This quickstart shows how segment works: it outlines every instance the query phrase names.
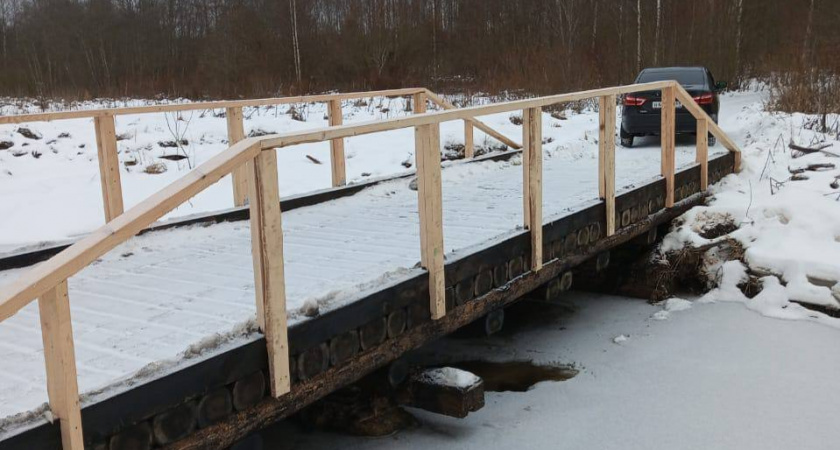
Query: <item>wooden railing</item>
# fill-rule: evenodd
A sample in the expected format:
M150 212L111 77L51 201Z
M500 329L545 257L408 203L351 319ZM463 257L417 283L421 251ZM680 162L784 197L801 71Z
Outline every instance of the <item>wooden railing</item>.
M124 206L118 152L115 118L119 116L217 109L225 109L229 146L246 138L243 116L243 108L298 103L327 103L328 123L332 126L343 125L342 101L373 97L414 96L414 113L426 112L426 98L442 108L451 109L455 107L426 88L405 88L388 90L245 100L204 102L56 112L0 116L0 124L15 124L32 122L92 118L94 122L105 222L110 221L124 212ZM330 139L330 159L332 186L338 187L346 184L344 138ZM477 120L465 120L465 156L472 159L474 152L473 125L508 146L518 149L520 145ZM232 171L234 206L244 206L247 201L247 175L243 166Z
M105 225L52 258L30 269L5 288L0 297L0 322L38 298L45 351L50 408L60 421L64 449L82 449L82 433L67 284L69 278L179 205L234 171L240 170L247 179L252 237L252 247L258 320L266 338L272 395L278 397L290 391L289 360L282 229L277 170L276 150L303 143L330 141L366 134L413 127L415 131L421 246L421 266L429 272L431 318L437 320L446 314L444 286L444 258L439 127L441 122L460 120L482 127L476 116L523 110L523 170L524 224L530 232L532 272L542 268L542 174L541 109L549 105L597 97L601 106L599 152L599 190L607 212L607 235L615 233L615 106L619 95L641 91L662 90L662 175L666 182L666 208L674 205L674 109L677 98L697 120L697 161L701 168L701 187L706 188L708 171L706 130L716 136L725 147L736 154L736 171L739 149L676 81L659 82L592 90L425 114L425 96L435 99L428 91L413 90L416 115L350 125L340 125L308 131L242 139L139 204L114 218Z

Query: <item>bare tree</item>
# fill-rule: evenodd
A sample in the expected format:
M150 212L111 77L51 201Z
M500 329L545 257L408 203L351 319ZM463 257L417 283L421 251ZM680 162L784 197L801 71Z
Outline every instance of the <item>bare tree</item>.
M290 0L290 14L292 26L292 36L295 70L298 86L300 86L302 81L302 75L300 53L298 33L296 0Z
M0 95L36 95L78 98L97 96L152 96L219 97L280 95L289 93L424 85L435 88L492 92L522 90L533 93L547 93L630 82L643 65L704 64L720 79L730 79L745 75L760 76L811 67L818 73L840 73L840 35L836 31L840 1L740 0L655 1L629 0L291 0L284 2L257 0L0 0ZM794 68L790 63L790 54L802 54ZM307 61L305 78L301 60Z
M743 12L743 0L736 0L736 10L737 20L735 44L736 49L735 68L737 72L742 68L741 61L741 46L742 34Z
M657 0L656 7L655 39L653 43L654 51L654 65L659 65L659 45L660 41L661 21L662 9L661 0Z
M636 51L637 61L636 67L637 71L641 71L642 64L641 49L641 0L637 0L637 47Z

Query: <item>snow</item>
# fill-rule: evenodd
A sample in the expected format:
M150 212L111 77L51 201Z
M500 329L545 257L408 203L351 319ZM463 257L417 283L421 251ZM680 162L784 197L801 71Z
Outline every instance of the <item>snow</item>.
M462 420L411 409L420 425L383 438L362 438L330 433L302 431L289 420L261 434L266 448L437 450L469 450L502 448L631 450L712 449L764 450L792 448L810 450L830 449L840 437L840 429L834 425L840 394L835 387L840 364L836 344L840 331L813 323L770 320L753 313L740 303L699 304L664 321L648 320L657 307L640 300L571 292L566 299L574 306L574 314L561 313L570 309L548 307L527 323L519 323L489 338L473 339L446 338L426 350L456 360L462 357L512 361L528 357L542 364L574 364L581 372L565 382L541 382L526 392L486 392L485 407ZM617 346L604 337L621 334L634 337Z
M478 383L480 379L475 375L469 372L457 368L449 367L443 367L441 368L429 369L422 372L419 377L420 380L434 384L439 385L458 388L468 388Z
M840 173L837 169L803 172L809 179L792 182L790 170L814 164L832 164L840 166L840 158L823 153L816 153L795 158L787 146L790 141L806 146L825 139L829 146L827 152L840 155L840 142L833 136L819 133L805 125L815 117L798 114L765 113L761 101L741 104L738 115L721 115L722 126L741 147L743 172L728 176L711 190L713 197L708 206L694 208L683 216L685 224L664 238L663 250L675 250L687 245L699 246L715 241L701 237L702 230L729 219L740 227L729 235L745 248L744 266L737 262L726 263L723 267L710 267L711 272L717 274L719 288L705 296L704 301L735 300L747 302L749 307L767 316L790 319L795 318L840 324L838 320L800 307L792 301L834 309L840 308L840 194L835 184ZM746 282L748 273L758 275L766 292L751 301L740 292L736 285ZM724 101L744 100L747 96L729 96ZM753 94L763 98L767 93L759 91Z
M674 297L669 299L665 301L664 308L667 312L682 311L691 308L693 302L683 299Z
M0 214L4 219L0 225L0 254L47 241L62 241L91 231L104 222L93 119L74 119L21 125L44 135L40 140L27 139L18 133L19 125L0 125L0 141L11 141L15 145L7 151L0 150ZM125 207L129 208L184 175L187 171L228 147L225 112L220 109L175 113L120 116L116 118L121 176ZM350 183L406 171L401 163L413 160L413 130L406 129L345 139L347 176ZM330 187L329 142L285 148L278 152L279 180L282 195L287 196ZM245 132L277 133L297 131L328 126L325 103L292 105L305 121L291 119L288 105L244 109ZM234 207L230 177L227 177L168 214L164 220ZM406 115L404 99L372 98L363 103L344 101L344 122L348 124ZM463 125L452 122L444 125L441 131L442 143L463 141ZM106 101L77 104L74 109L91 109L124 105ZM25 104L17 108L3 107L3 114L34 112L34 105ZM159 143L183 138L189 143L181 148L163 148ZM146 174L144 168L154 163L164 164L166 171L160 174ZM495 143L479 130L475 130L475 143L480 146ZM169 161L160 157L175 155L188 156L180 161ZM128 102L126 106L136 106L144 102L137 100ZM305 156L310 155L322 162L319 166Z
M253 338L254 296L249 223L245 221L158 231L131 239L68 281L83 405L193 361ZM408 178L380 184L350 197L283 213L287 304L290 325L343 305L370 290L394 283L418 273L419 245L416 192L408 188ZM10 158L1 152L2 163L12 163L14 176L0 180L0 213L10 220L0 223L0 238L9 249L88 231L100 218L97 164L88 152L72 160L61 150L52 156ZM522 168L518 156L509 162L449 163L443 171L444 238L448 256L511 234L522 225ZM568 113L566 121L544 116L544 219L592 204L597 198L597 112ZM43 362L37 307L34 303L0 325L0 344L5 362L0 367L0 417L36 410L46 401ZM363 170L382 175L405 169L400 163L411 157L412 130L349 139L350 178L358 178ZM328 145L281 150L279 173L284 192L311 188L317 180L329 183L329 165L314 165L303 156L308 153L326 162ZM616 150L617 187L632 187L658 176L660 148L657 139L642 139L638 147ZM168 161L169 170L160 176L125 171L128 205L188 170ZM192 119L190 142L205 141L208 154L223 149L224 119L207 116ZM198 196L173 215L230 206L230 188L223 181ZM127 121L141 131L131 136L141 146L159 139L166 120L159 119L158 125ZM518 140L521 130L503 114L482 118L489 125ZM678 139L677 166L694 164L694 139ZM282 124L285 116L255 111L247 128ZM463 139L461 122L444 125L442 143ZM62 132L57 122L38 126L46 141ZM288 120L290 127L316 126L322 115L313 111L305 124ZM89 173L86 183L73 178L55 180L54 173ZM18 275L20 270L0 272L0 287ZM742 94L748 101L734 95L732 103L757 101L753 94ZM195 151L195 163L208 156ZM713 154L726 151L719 145L711 149ZM126 132L125 124L118 124L118 133ZM347 116L364 113L350 109ZM11 139L23 139L10 130ZM84 133L74 129L75 139Z

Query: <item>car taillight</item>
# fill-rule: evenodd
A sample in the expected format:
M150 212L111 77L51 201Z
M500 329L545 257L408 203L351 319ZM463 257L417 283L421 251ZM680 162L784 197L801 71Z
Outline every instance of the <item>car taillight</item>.
M703 105L712 104L713 102L713 96L710 92L706 94L701 94L703 95L693 97L694 101L698 104Z
M624 106L641 106L645 103L647 99L644 98L631 95L626 95L624 98L624 103L623 101Z

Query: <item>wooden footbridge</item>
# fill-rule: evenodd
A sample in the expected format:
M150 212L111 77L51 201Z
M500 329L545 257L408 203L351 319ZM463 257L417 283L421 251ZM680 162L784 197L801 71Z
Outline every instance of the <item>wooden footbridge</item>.
M33 264L0 288L0 334L4 326L22 328L34 301L43 342L49 415L24 415L0 440L1 449L221 449L386 365L428 341L451 332L540 289L554 289L573 267L645 234L701 202L708 185L739 169L739 149L675 81L615 87L458 109L424 88L361 93L26 115L0 118L0 124L93 117L96 128L106 224L75 243L8 258L5 266ZM123 211L113 116L208 108L226 108L230 147L133 208ZM80 401L76 355L70 313L76 307L72 320L100 333L95 339L120 341L120 315L149 333L148 358L153 359L155 338L190 346L202 335L230 333L231 338L207 351L198 350L161 370ZM346 186L343 139L403 128L414 128L417 193L380 195L374 205L363 195L373 183ZM632 188L616 193L615 110L619 95L650 90L662 90L661 176L632 182ZM591 175L543 167L542 107L597 97L600 107L599 160ZM521 174L501 170L474 196L466 185L462 194L450 198L440 160L440 123L464 120L467 165L499 156L472 157L474 126L511 147L521 148ZM333 189L280 200L276 152L298 144L330 141ZM245 138L242 107L297 102L328 102L330 127L309 131ZM227 175L232 175L237 209L166 225L166 237L155 221ZM341 124L341 100L374 96L411 96L415 115L358 124ZM347 291L343 300L313 315L287 311L287 297L304 297L319 285L355 286L366 280L365 288ZM677 171L674 129L676 100L697 119L696 160ZM485 115L522 111L522 146L478 121ZM144 239L145 253L127 258L107 257L131 239ZM729 151L709 157L707 138L710 132ZM493 212L514 217L477 230L475 222L494 223ZM426 112L427 100L439 105L442 111ZM256 322L232 332L248 316Z

